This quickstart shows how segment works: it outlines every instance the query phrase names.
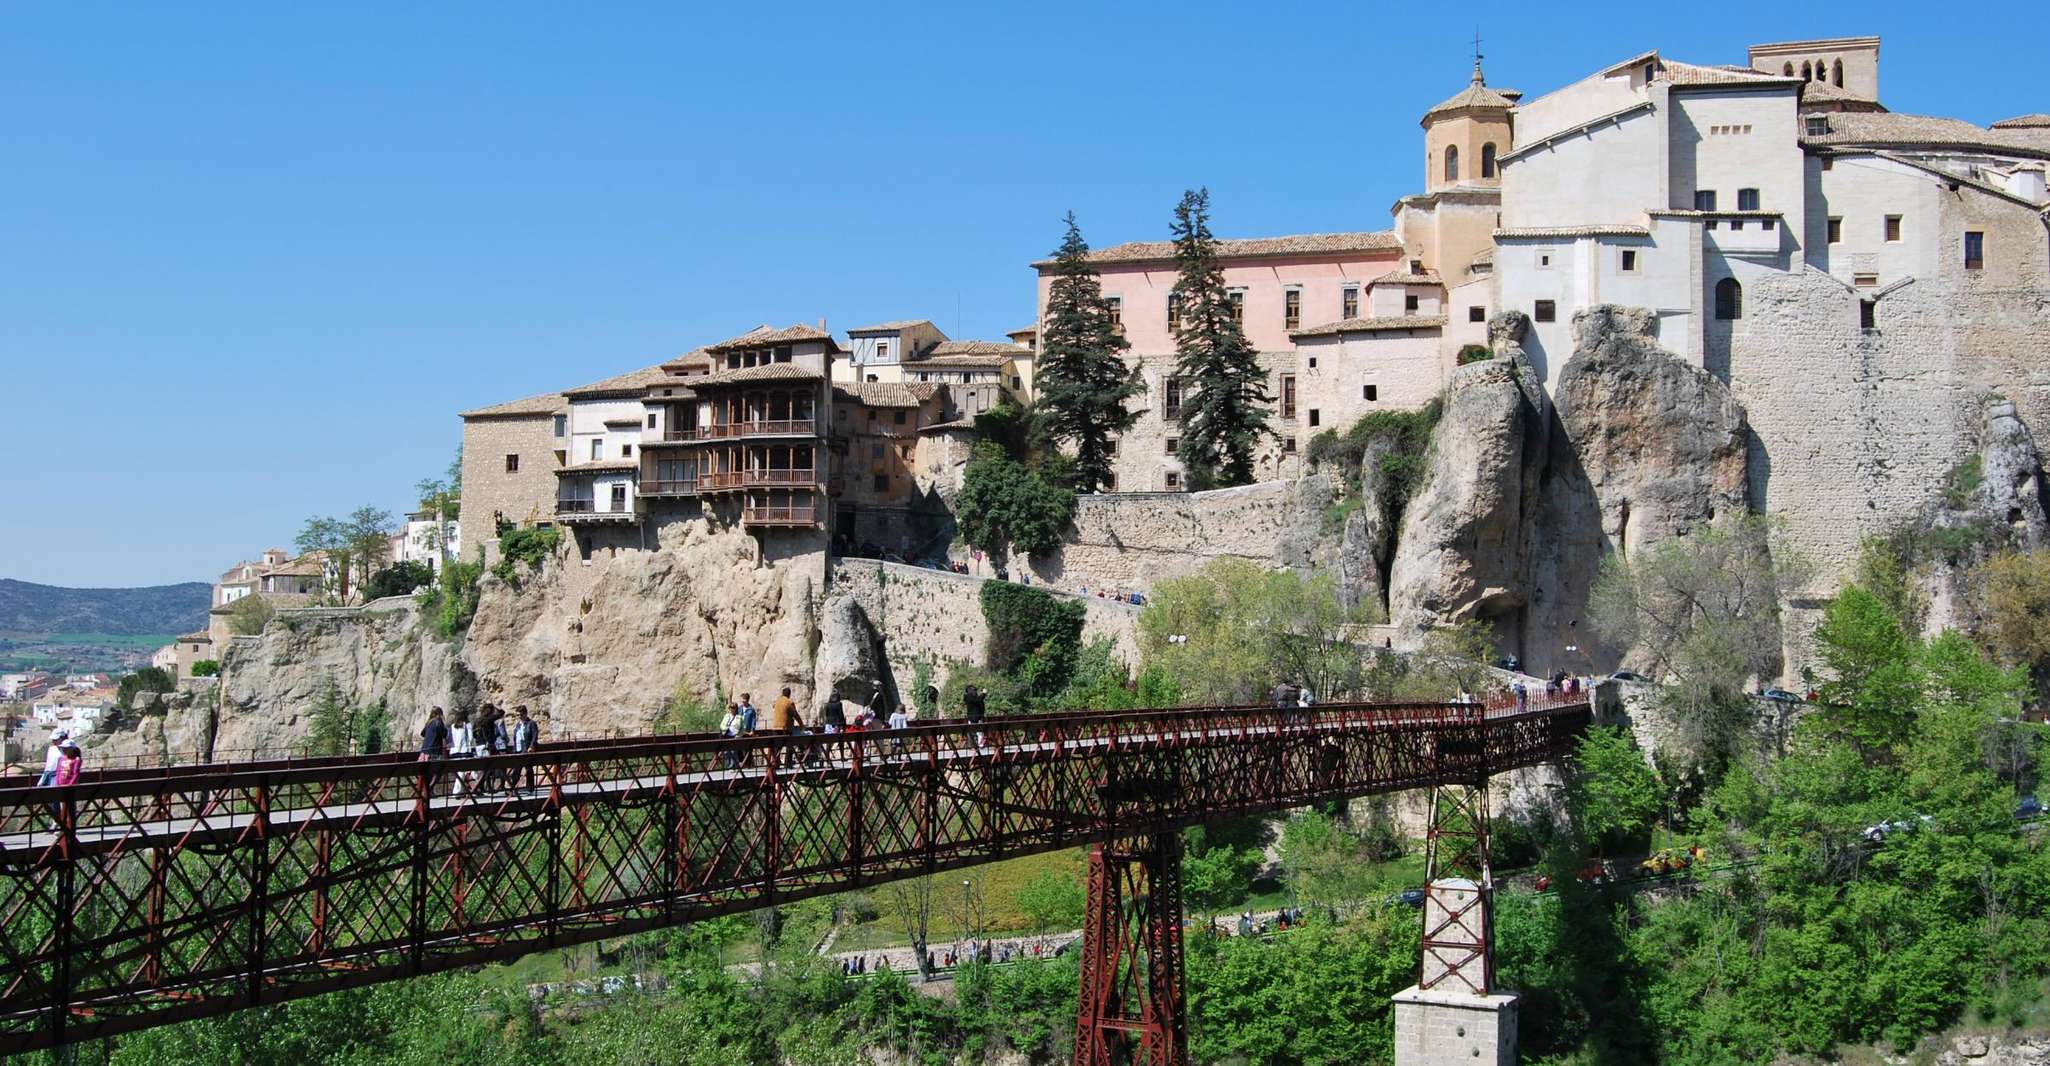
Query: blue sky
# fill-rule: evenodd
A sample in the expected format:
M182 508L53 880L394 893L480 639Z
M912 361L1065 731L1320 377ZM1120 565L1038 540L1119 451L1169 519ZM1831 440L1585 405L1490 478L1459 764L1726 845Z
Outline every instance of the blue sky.
M1456 23L1428 27L1429 6L1294 4L947 5L887 11L872 5L494 5L411 5L8 5L0 49L0 452L9 516L0 522L0 576L83 586L199 580L294 534L309 514L410 506L414 481L444 469L460 437L455 412L629 370L761 323L824 319L837 330L877 320L929 316L955 337L997 337L1031 319L1031 261L1057 243L1061 212L1073 208L1093 244L1162 237L1179 191L1208 183L1222 236L1386 228L1392 201L1421 185L1420 112L1464 85L1478 21L1491 83L1541 93L1650 46L1691 62L1742 62L1747 42L1879 33L1883 98L1894 110L1990 120L2050 108L2038 35L2015 4L2005 34L1983 33L1984 18L1933 21L1928 6L1598 5L1534 16L1530 5L1461 5Z

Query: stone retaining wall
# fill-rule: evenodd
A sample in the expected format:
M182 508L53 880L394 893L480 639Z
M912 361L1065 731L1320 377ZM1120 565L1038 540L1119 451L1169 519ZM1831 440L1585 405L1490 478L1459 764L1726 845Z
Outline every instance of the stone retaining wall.
M1269 565L1307 565L1316 549L1326 509L1332 501L1331 485L1319 475L1195 493L1171 492L1123 493L1085 496L1078 499L1072 534L1055 555L1032 558L1032 569L1039 581L1070 590L1105 588L1144 592L1160 581L1191 574L1218 557L1238 557Z

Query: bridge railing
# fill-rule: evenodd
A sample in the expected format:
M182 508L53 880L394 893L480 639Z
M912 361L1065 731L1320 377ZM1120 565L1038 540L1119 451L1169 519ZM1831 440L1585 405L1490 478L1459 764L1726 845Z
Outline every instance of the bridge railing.
M1092 841L1136 824L1170 827L1356 795L1466 780L1561 754L1588 719L1585 702L1537 701L1520 714L1476 704L1328 704L1311 708L1213 707L948 720L889 730L798 736L662 736L558 745L523 754L425 762L403 755L112 772L66 787L0 786L0 1054L493 959Z

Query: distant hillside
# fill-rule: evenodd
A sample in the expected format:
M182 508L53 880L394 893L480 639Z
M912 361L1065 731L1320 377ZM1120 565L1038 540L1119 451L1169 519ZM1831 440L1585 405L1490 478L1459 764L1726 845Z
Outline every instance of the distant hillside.
M66 588L0 578L0 633L35 634L175 635L205 629L211 593L209 584L198 582L138 588Z

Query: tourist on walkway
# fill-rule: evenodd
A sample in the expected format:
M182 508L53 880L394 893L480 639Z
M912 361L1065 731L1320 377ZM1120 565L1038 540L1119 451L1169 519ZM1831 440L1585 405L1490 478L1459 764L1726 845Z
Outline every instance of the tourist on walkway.
M743 734L743 722L738 703L729 703L726 712L719 725L719 732L726 738L737 741ZM726 748L722 753L720 759L721 765L727 769L737 768L739 760L737 744Z
M740 735L744 736L753 734L759 727L759 710L752 703L750 693L743 692L738 707L741 720L740 729Z
M1512 687L1517 713L1524 713L1528 708L1528 689L1520 679Z
M770 726L773 734L794 737L805 736L805 731L789 687L783 687L779 696L772 703L770 711ZM781 765L794 766L804 757L799 745L787 745L780 758Z
M458 712L450 733L449 750L451 758L462 759L471 756L474 750L474 732L468 712ZM473 775L459 769L454 774L453 794L460 796L474 787Z
M911 720L904 704L898 703L888 722L888 729L895 731L901 731L908 728ZM891 750L893 756L902 756L905 746L901 733L892 739Z
M46 773L49 778L47 784L54 787L62 787L76 784L82 767L82 752L76 742L69 737L68 731L61 730L53 737L52 748L56 764ZM53 801L47 807L52 820L62 825L64 821L62 803Z
M516 708L516 719L510 733L511 751L516 754L525 754L534 751L538 742L538 724L530 717L528 708L523 704ZM530 762L523 768L515 768L508 773L508 778L516 780L523 776L525 781L519 786L531 790L534 786L534 765Z
M840 697L828 698L822 710L822 725L824 731L828 736L846 731L848 725L844 702Z
M38 781L38 787L46 787L54 784L59 766L63 756L62 750L69 737L68 729L59 728L52 735L46 753L45 762Z
M967 684L962 697L965 715L968 722L973 725L979 725L985 719L985 697L979 687L973 684ZM978 750L984 745L984 733L978 729L973 734L973 741Z
M425 774L427 791L431 796L441 771L441 763L448 758L450 747L450 731L444 719L443 709L437 706L431 708L429 717L419 734L422 739L418 760L428 763Z

